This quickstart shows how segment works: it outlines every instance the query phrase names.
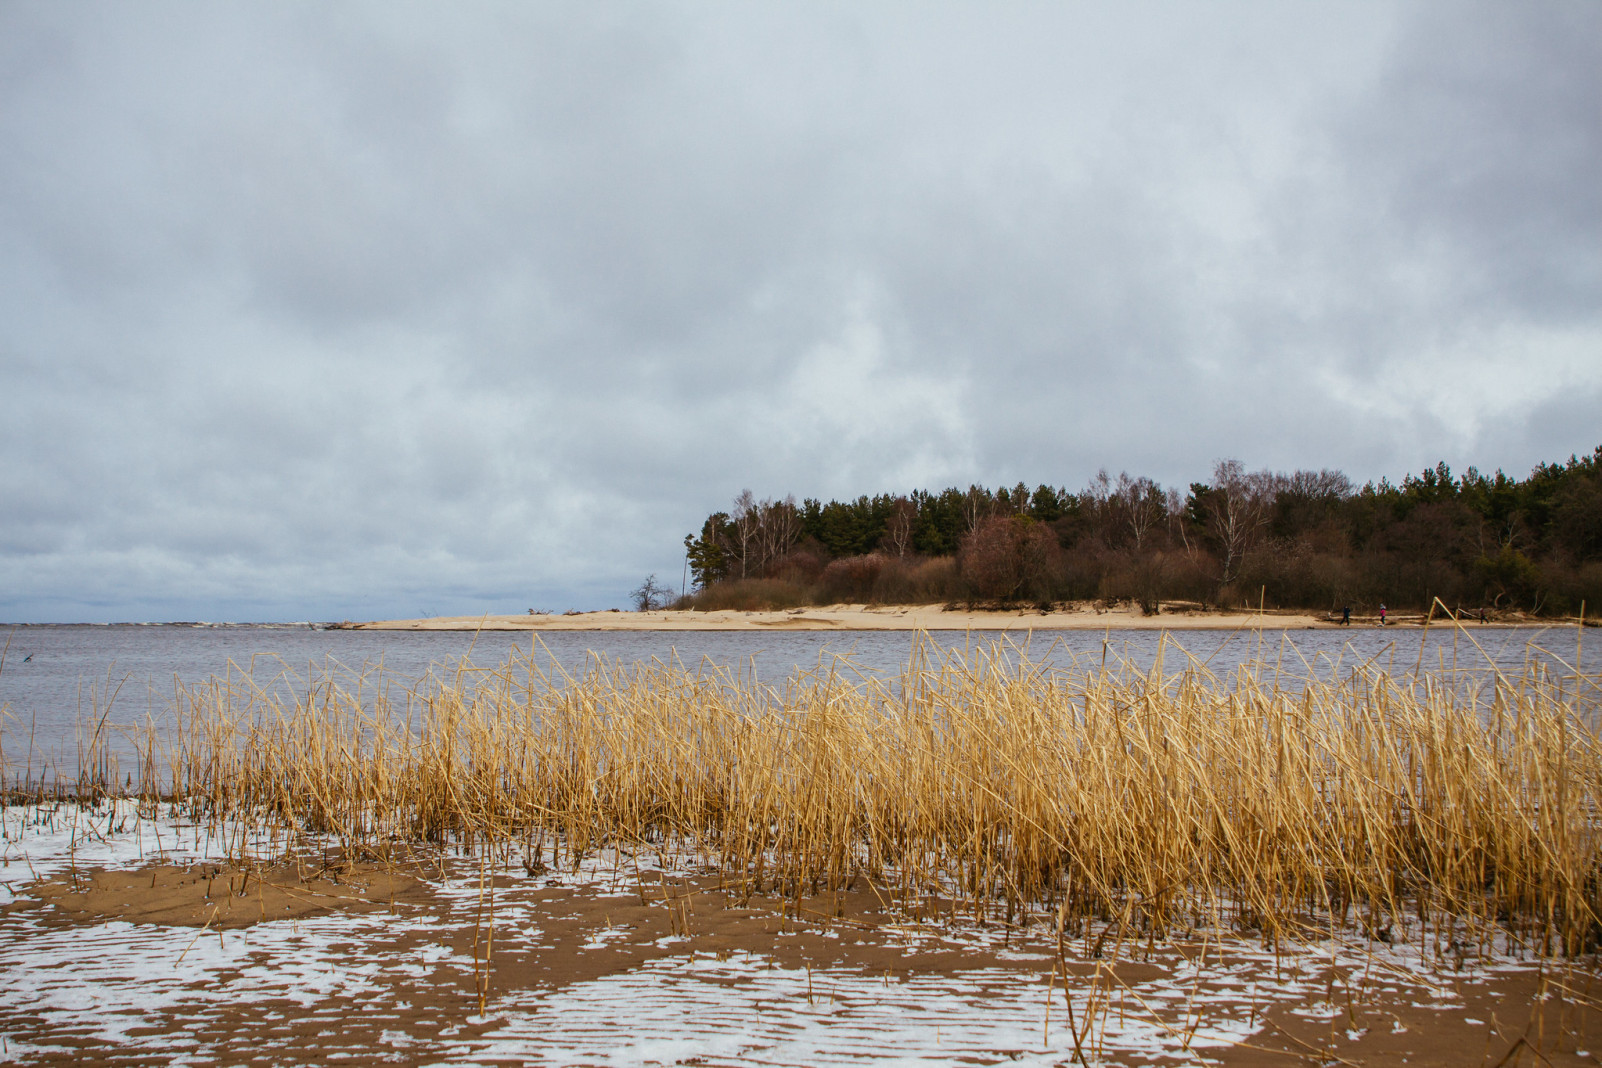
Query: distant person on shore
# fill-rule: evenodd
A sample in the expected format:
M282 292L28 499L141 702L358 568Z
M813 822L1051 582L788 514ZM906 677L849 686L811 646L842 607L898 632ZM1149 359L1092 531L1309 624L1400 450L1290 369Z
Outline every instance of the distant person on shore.
M1350 626L1351 614L1351 609L1349 605L1343 606L1341 625L1346 626Z
M1385 605L1381 603L1378 608L1379 620L1381 626L1385 626L1387 609Z

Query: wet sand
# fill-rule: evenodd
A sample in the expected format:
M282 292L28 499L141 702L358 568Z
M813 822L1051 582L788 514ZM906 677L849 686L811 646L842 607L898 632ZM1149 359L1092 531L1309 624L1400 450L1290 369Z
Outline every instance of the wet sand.
M860 873L839 891L776 885L713 870L699 851L601 847L556 859L557 838L482 854L395 847L382 857L310 841L267 865L246 859L273 840L124 801L84 808L56 803L0 807L0 1055L3 1063L123 1065L247 1063L851 1065L894 1054L899 1063L1067 1065L1587 1065L1602 1045L1598 959L1540 960L1502 937L1465 943L1414 929L1394 944L1351 929L1269 946L1258 931L1184 929L1165 939L1105 918L1058 932L1048 914L1014 922L977 918L936 888L877 883Z
M195 998L171 993L159 1007L121 1008L114 981L84 984L99 1013L128 1012L137 1025L120 1029L53 1010L52 994L0 1006L0 1033L16 1063L156 1064L174 1048L230 1063L270 1048L279 1060L504 1063L844 1063L894 1052L928 1064L1091 1063L1123 1064L1589 1064L1602 1036L1590 971L1467 963L1431 970L1400 966L1382 945L1328 953L1266 950L1248 938L1150 940L1111 933L1059 940L1048 923L1019 928L956 917L938 896L896 902L894 890L858 880L846 891L795 896L754 893L706 871L590 867L585 877L552 873L535 864L488 874L465 859L380 865L326 859L257 872L211 863L77 870L34 883L0 909L0 943L78 946L90 956L122 936L135 980L160 985L201 947L213 956L187 977ZM274 963L274 941L290 931L317 933L316 950L342 981L297 973L315 953ZM141 948L165 933L172 950L138 973ZM906 1016L922 1006L918 1048L907 1048ZM46 962L69 979L72 961Z

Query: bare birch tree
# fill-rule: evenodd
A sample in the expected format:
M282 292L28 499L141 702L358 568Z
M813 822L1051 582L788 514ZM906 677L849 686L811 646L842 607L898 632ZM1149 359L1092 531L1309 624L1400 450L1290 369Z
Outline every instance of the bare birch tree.
M1146 534L1162 520L1166 507L1164 498L1160 489L1153 480L1144 476L1133 478L1122 471L1111 494L1122 524L1127 526L1133 538L1135 551L1139 552Z
M910 548L917 512L917 504L905 497L898 497L895 502L886 527L885 542L896 557L904 557Z
M970 485L963 500L962 511L968 535L975 534L984 520L989 517L991 510L988 494L977 485Z
M758 561L756 565L757 572L761 573L787 555L799 537L800 531L800 517L792 494L781 501L764 500L756 506L757 520Z
M770 566L787 555L800 536L801 518L792 494L779 502L769 499L757 500L751 490L745 489L735 498L729 521L733 531L731 551L738 564L738 578L760 576Z
M1209 529L1219 543L1224 556L1221 584L1228 585L1233 579L1245 554L1255 543L1270 517L1276 486L1275 476L1266 471L1247 473L1239 460L1218 460L1205 505Z
M1185 498L1177 488L1169 488L1166 492L1166 510L1171 532L1177 535L1187 556L1193 556L1195 549L1189 536L1189 523L1185 507Z
M738 577L742 579L748 576L750 555L757 535L759 518L758 513L758 504L751 490L747 487L734 500L730 516L734 534L733 554L738 561Z

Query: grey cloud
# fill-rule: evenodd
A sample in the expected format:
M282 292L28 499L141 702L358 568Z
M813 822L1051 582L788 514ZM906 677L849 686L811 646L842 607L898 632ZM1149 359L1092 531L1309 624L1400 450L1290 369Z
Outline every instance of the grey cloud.
M1602 276L1602 189L1590 178L1602 169L1602 10L1592 3L1538 4L1519 12L1499 5L1445 6L1433 10L1402 45L1415 62L1393 71L1380 88L1386 102L1383 116L1363 134L1388 219L1411 244L1441 243L1463 294L1481 314L1513 314L1563 322L1592 316Z
M679 538L739 490L830 496L979 481L1081 484L1103 465L1183 484L1227 454L1257 466L1344 466L1359 480L1460 456L1513 469L1596 445L1594 418L1562 397L1596 397L1598 326L1598 21L1594 5L1548 3L1510 8L1378 4L1336 9L1242 6L640 5L573 9L553 5L0 8L0 617L334 616L618 603L647 571L677 571ZM1515 358L1525 373L1514 390L1496 377Z

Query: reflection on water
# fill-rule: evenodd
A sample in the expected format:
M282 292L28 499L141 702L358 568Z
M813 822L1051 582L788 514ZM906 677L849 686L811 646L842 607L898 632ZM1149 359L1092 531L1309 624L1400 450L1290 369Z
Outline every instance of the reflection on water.
M0 754L11 776L48 766L73 778L81 732L92 733L100 723L125 727L167 717L179 685L194 687L214 677L252 680L285 693L303 692L305 680L336 671L354 686L408 688L427 675L448 676L466 667L495 668L515 652L542 665L577 673L600 657L618 664L675 659L687 668L725 669L772 684L802 670L837 667L845 674L895 675L905 668L921 639L929 656L954 655L972 659L1000 644L1008 659L1063 670L1106 666L1147 673L1159 660L1166 675L1197 664L1222 677L1247 663L1278 672L1288 683L1311 674L1330 679L1366 665L1395 674L1425 673L1475 687L1485 684L1494 668L1517 674L1539 665L1555 676L1573 676L1577 657L1588 674L1602 668L1602 629L1480 626L1430 628L1259 630L969 632L937 631L920 637L906 632L750 631L474 633L317 630L307 626L26 626L0 632L0 646L9 643L0 672Z

